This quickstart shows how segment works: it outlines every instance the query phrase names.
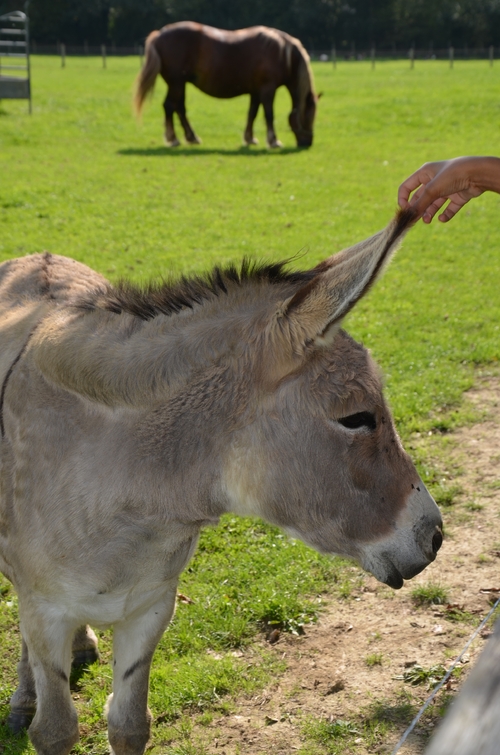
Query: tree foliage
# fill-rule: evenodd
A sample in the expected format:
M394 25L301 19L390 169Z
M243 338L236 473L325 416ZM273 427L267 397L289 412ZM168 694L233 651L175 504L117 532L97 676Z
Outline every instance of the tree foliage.
M140 44L151 30L176 21L193 20L223 28L233 29L260 24L282 29L300 38L308 49L329 50L334 44L339 51L367 49L373 44L380 49L408 47L413 44L420 48L445 47L451 44L457 47L483 47L500 43L500 0L369 0L247 0L241 3L234 0L31 0L29 11L33 37L40 43L63 41L69 44L90 44L113 43L123 45ZM22 7L22 0L0 0L0 12Z

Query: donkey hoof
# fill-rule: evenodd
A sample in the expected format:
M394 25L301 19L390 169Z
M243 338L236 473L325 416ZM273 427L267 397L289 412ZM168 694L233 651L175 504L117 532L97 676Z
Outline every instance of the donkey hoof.
M14 734L18 734L28 729L34 716L34 713L28 713L22 710L14 710L9 713L7 721L7 725L10 731Z
M78 650L73 652L72 667L87 666L92 664L98 661L100 657L97 649L90 648Z

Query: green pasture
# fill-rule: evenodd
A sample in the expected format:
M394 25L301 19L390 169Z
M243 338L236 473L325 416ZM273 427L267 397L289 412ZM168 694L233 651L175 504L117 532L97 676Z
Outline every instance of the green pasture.
M164 146L162 102L166 86L160 81L139 125L131 114L131 89L139 67L138 58L108 58L105 71L98 58L67 58L64 70L57 57L33 57L33 116L28 116L26 101L0 102L0 261L41 250L72 256L114 279L128 275L137 280L195 271L248 256L269 260L291 258L294 266L305 267L381 229L395 213L397 185L424 161L466 154L500 154L500 64L490 68L486 62L417 62L411 71L408 61L380 63L373 71L368 62L313 65L317 89L322 92L311 150L297 150L287 124L289 93L280 90L276 103L276 129L285 146L281 151L267 151L262 116L257 121L258 148L242 148L241 141L248 100L214 101L188 86L188 115L203 145L172 150ZM190 712L199 718L230 707L233 694L258 688L278 668L267 651L255 649L251 664L236 652L260 632L274 626L295 632L318 615L323 593L343 599L358 576L340 560L323 558L260 523L227 517L219 528L204 533L198 553L182 579L180 589L192 602L181 603L172 627L165 636L155 657L151 686L151 706L158 723L153 730L155 753L191 753L189 739L179 714ZM496 363L499 357L500 299L500 197L488 194L473 202L450 224L413 228L382 281L348 319L345 327L372 350L385 375L388 395L404 439L413 431L441 430L467 419L460 395L472 383L475 366ZM102 664L74 677L74 694L81 718L81 753L107 752L102 708L110 688L111 669ZM3 649L0 682L1 721L14 686L19 641L16 596L4 582L0 610ZM26 738L12 738L0 724L0 753L31 752ZM110 659L110 638L106 632L102 638L104 659ZM424 464L423 473L432 487L434 478Z

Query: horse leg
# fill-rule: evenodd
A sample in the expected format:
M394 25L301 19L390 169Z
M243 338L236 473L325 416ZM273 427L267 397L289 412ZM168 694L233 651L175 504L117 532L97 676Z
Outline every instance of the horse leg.
M194 132L187 118L185 103L185 84L183 83L179 89L178 106L177 110L181 124L184 130L186 141L190 144L200 144L201 140Z
M35 714L36 708L36 699L35 682L29 660L29 654L27 645L23 638L22 643L22 652L21 659L17 667L19 685L10 700L10 713L8 717L8 726L12 732L17 734L22 730L28 728Z
M253 135L253 126L258 110L260 103L259 95L251 94L249 112L248 110L247 124L243 135L244 143L248 146L258 144L258 140Z
M72 665L75 666L89 665L99 660L98 643L97 637L93 631L89 626L83 625L77 629L73 639L72 648Z
M146 613L115 625L113 640L114 661L113 674L113 693L109 698L106 708L108 723L108 736L112 755L143 755L150 733L151 714L147 706L150 667L154 651L174 612L176 591L175 587L168 595L149 609Z
M69 680L71 665L71 649L75 626L65 621L63 613L56 617L52 609L48 615L36 609L28 613L24 611L21 603L21 626L28 650L29 660L35 683L36 697L36 713L27 732L38 755L67 755L79 738L77 715L70 695Z
M270 148L278 148L283 146L281 142L277 138L274 128L274 118L273 107L275 92L275 88L271 89L267 89L261 94L261 98L263 106L267 128L267 143Z
M172 90L169 86L167 93L167 95L164 101L163 106L165 114L165 140L168 146L175 147L180 145L180 142L177 138L174 127L173 117L176 107L172 94Z

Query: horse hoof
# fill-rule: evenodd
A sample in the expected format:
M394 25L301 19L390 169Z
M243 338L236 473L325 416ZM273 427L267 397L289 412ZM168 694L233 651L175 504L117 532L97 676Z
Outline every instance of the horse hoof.
M97 649L91 648L86 649L78 650L73 653L72 663L72 667L87 666L98 661L100 657Z
M34 713L30 714L20 710L15 710L10 712L7 721L7 725L10 731L14 734L18 734L23 731L28 729L34 716Z
M188 144L196 145L202 143L202 141L198 136L194 135L193 134L193 138L187 140Z
M170 141L167 139L165 139L166 145L169 147L177 147L181 145L180 141L176 138L174 140Z
M250 140L246 139L244 139L244 143L246 146L257 145L258 145L259 142L257 138L253 137Z
M270 149L279 148L283 147L283 145L280 140L276 140L271 143L268 144L268 145Z

